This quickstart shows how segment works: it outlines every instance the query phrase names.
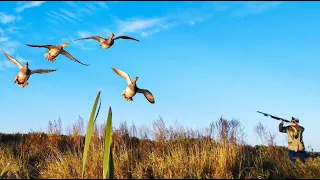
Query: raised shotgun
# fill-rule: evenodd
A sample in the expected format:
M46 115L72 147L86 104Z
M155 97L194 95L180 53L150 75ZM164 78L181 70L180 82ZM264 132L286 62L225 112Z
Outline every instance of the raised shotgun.
M275 116L265 113L258 111L256 112L263 114L265 116L270 117L277 120L283 120L285 122L290 123L291 121L281 118Z

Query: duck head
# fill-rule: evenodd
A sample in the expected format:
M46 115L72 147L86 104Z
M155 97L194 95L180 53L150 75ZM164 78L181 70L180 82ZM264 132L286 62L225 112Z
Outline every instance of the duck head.
M137 82L138 78L139 77L135 76L132 82L134 84Z
M63 47L69 46L69 43L67 42L65 42L60 45Z
M110 38L113 38L114 36L114 34L112 32L110 35Z

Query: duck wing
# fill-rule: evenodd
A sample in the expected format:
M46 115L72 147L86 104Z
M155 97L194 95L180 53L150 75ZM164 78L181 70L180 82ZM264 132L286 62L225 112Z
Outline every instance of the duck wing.
M112 70L116 72L119 76L125 79L128 85L132 83L129 75L121 70L116 68L112 68Z
M73 60L73 61L81 64L87 66L89 66L89 64L85 64L79 61L66 51L63 49L62 49L60 53L65 56L71 60Z
M134 40L139 42L139 40L128 36L118 36L114 38L113 39L113 40L122 39Z
M32 69L31 74L44 74L56 71L55 69L49 70L51 69L35 69L37 70L33 70Z
M153 104L155 103L155 101L154 97L151 92L145 89L141 89L137 88L137 92L140 93L142 93L149 102Z
M7 58L9 60L14 64L17 66L18 66L19 69L22 69L23 67L18 60L17 60L13 58L8 54L2 50L4 54Z
M89 36L91 37L87 37L74 40L74 41L81 40L86 40L91 39L95 40L99 42L101 42L107 40L99 36Z
M27 46L32 47L45 48L49 49L49 50L54 47L56 46L52 45L34 45L26 44Z

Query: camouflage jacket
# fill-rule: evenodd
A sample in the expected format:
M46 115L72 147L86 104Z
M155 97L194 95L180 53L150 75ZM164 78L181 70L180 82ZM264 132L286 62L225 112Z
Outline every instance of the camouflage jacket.
M303 140L303 136L304 128L301 126L295 126L297 127L291 126L283 126L283 123L280 123L279 126L279 132L286 133L288 136L288 149L296 152L299 151L304 151L305 149L304 143Z

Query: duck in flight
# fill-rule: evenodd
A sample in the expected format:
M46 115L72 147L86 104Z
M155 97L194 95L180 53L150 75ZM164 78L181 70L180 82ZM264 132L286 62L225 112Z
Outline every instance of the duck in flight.
M55 69L39 69L33 70L29 69L29 63L27 62L26 61L25 66L22 66L19 61L13 58L8 54L2 50L4 54L7 58L9 60L19 68L19 72L14 78L14 83L23 88L29 84L28 81L31 75L36 74L44 74L56 71Z
M98 41L100 43L100 47L103 49L108 49L114 45L115 40L120 39L124 39L133 40L139 42L139 40L128 36L120 36L114 37L114 35L115 34L111 33L108 39L103 38L100 36L92 36L79 39L74 40L74 41L81 40L85 40L92 39Z
M46 48L50 51L49 52L44 54L44 57L50 62L55 62L57 57L61 54L65 56L71 60L75 62L79 63L86 66L89 66L89 64L85 64L79 61L75 58L69 53L65 50L64 51L64 47L69 46L69 43L65 42L60 45L35 45L25 44L30 47Z
M133 101L133 97L137 94L135 93L142 93L148 101L152 104L156 103L154 97L150 91L146 89L141 89L137 87L136 83L138 79L138 78L136 75L133 80L134 81L131 81L130 76L121 70L116 68L112 68L113 72L114 71L127 82L127 86L125 90L123 91L122 95L125 99L127 101Z

